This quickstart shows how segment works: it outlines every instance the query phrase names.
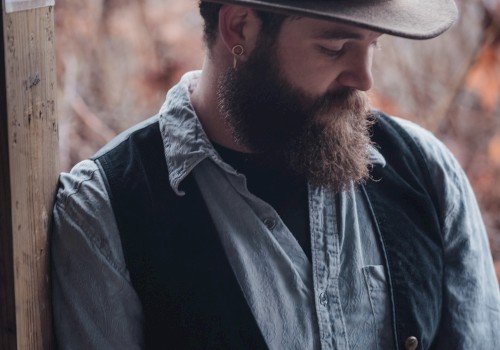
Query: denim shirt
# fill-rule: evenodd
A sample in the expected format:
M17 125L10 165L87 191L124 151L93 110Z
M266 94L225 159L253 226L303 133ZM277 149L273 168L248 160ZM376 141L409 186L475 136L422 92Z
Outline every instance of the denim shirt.
M388 291L382 260L364 198L353 186L337 195L325 189L309 186L309 204L312 259L311 263L291 233L271 206L248 191L245 177L223 162L208 140L190 102L189 95L199 73L189 73L168 94L159 116L167 163L170 170L168 181L177 195L183 195L178 186L188 174L193 173L207 205L234 273L267 344L272 349L394 349L391 328L391 314ZM66 349L134 349L142 346L142 312L139 300L131 284L125 264L115 220L102 175L93 161L87 160L77 165L69 174L62 174L54 212L53 259L54 311L56 334L60 347ZM497 349L500 345L496 330L500 328L500 298L485 231L475 199L463 172L445 147L429 133L409 122L397 119L423 148L435 185L445 223L442 234L445 247L445 277L443 324L437 336L439 348L468 349ZM371 162L385 164L382 155L371 147Z

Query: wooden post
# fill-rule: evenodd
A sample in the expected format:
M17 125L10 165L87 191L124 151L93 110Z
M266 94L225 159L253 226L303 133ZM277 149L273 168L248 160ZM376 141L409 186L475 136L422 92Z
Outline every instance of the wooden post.
M59 170L58 157L58 126L56 116L56 90L53 6L8 13L2 8L1 24L0 89L0 350L24 349L51 349L53 345L51 318L49 268L49 238L52 203Z

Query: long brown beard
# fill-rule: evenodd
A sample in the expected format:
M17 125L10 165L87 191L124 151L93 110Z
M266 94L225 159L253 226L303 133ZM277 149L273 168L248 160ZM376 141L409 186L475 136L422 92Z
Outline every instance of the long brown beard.
M368 166L370 137L369 105L365 93L351 89L343 89L339 91L331 91L320 97L312 97L305 92L293 86L285 79L280 71L275 46L262 40L245 62L240 62L237 70L230 69L219 79L218 96L219 109L232 133L236 142L255 152L265 154L270 164L279 165L299 176L305 176L312 185L325 186L336 192L344 190L353 183L358 183L367 179L369 173Z

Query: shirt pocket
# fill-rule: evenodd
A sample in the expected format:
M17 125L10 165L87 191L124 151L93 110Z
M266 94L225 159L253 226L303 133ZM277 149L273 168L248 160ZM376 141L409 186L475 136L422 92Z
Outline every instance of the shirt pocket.
M390 299L385 270L383 265L369 265L362 268L364 278L371 306L372 314L376 330L377 337L376 341L377 349L394 349L394 343L392 334L391 313Z

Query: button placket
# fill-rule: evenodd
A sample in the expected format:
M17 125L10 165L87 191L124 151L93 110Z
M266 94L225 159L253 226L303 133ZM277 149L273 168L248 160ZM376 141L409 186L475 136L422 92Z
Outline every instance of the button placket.
M335 325L332 322L331 314L337 314L335 305L335 297L331 295L331 281L330 269L324 264L331 261L330 254L333 247L329 233L334 232L334 223L331 217L325 214L326 210L335 212L335 203L332 201L329 193L324 191L320 188L313 188L309 187L309 204L311 235L311 247L313 255L312 261L313 265L313 273L314 287L317 294L315 299L319 333L321 342L321 349L330 350L337 348L342 348L342 344L335 344L337 336Z
M328 298L326 293L325 292L321 292L323 293L320 293L319 297L319 301L320 305L324 306L325 308L328 304Z

